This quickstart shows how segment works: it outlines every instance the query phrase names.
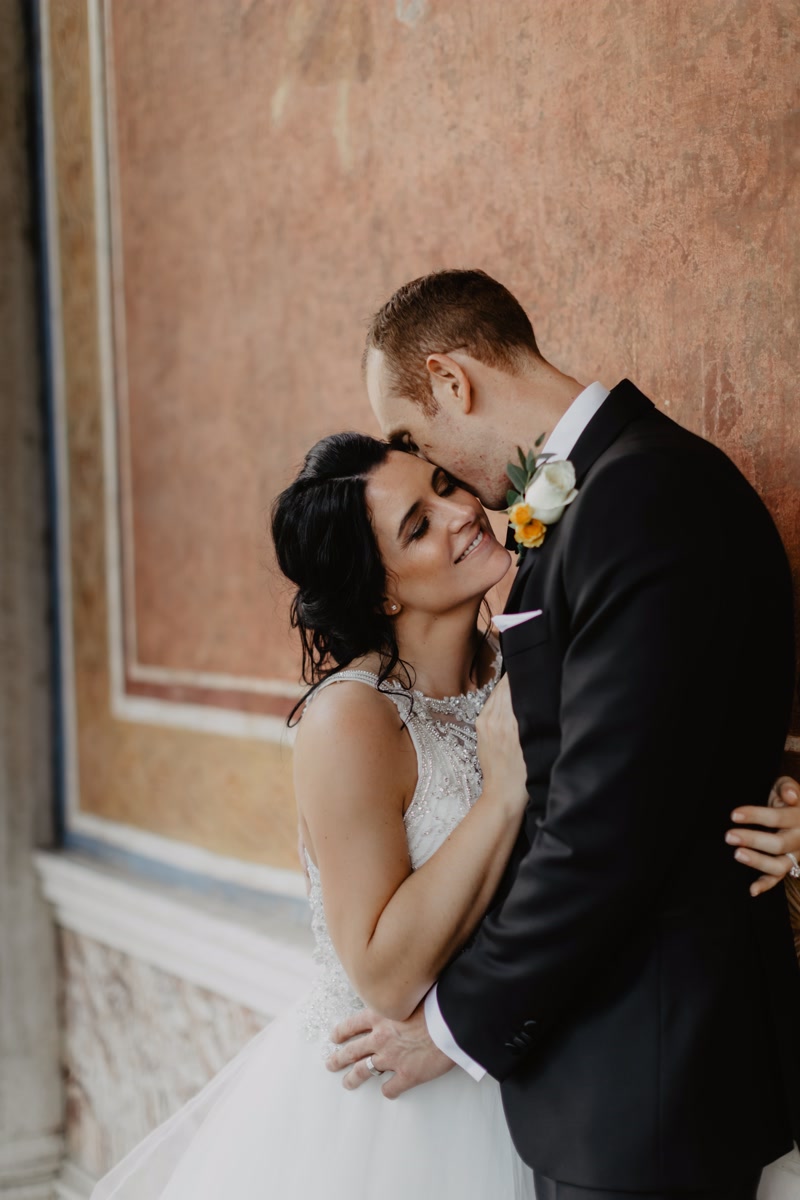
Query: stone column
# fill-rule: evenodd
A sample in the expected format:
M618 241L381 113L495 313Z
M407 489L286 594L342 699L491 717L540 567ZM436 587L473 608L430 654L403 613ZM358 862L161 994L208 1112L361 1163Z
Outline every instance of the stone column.
M53 787L47 525L41 355L38 335L35 236L36 225L32 173L32 93L30 37L23 0L0 0L0 353L0 1196L5 1200L50 1200L61 1155L62 1089L60 1073L55 932L48 907L42 898L32 860L32 849L52 840Z

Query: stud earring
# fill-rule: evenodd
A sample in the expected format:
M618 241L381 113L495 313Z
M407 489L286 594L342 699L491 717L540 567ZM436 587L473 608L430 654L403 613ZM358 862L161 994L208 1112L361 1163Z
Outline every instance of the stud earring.
M397 611L398 605L394 602L391 607L391 611L393 611L393 612Z

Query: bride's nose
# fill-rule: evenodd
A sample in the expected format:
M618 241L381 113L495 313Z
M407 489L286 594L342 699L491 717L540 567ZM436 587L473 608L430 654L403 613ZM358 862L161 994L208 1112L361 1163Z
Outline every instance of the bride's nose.
M449 511L447 519L448 526L451 532L457 533L476 520L476 514L473 507L468 504L463 503L456 500L447 500Z

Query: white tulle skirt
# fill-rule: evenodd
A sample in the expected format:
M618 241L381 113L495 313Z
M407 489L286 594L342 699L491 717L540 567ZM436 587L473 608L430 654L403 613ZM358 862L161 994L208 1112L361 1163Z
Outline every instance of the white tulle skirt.
M489 1075L477 1084L459 1068L390 1102L382 1096L379 1080L371 1080L352 1093L342 1089L342 1077L326 1071L321 1046L307 1041L296 1006L267 1026L189 1102L127 1155L93 1190L91 1200L310 1200L488 1200L535 1200L532 1173L514 1150L504 1117L498 1084ZM765 1170L758 1200L797 1200L800 1195L800 1157L796 1152Z
M322 1047L307 1040L295 1007L267 1026L192 1100L144 1140L95 1186L91 1200L308 1200L320 1196L332 1200L535 1200L531 1171L516 1154L505 1122L498 1084L488 1076L477 1084L459 1068L390 1102L383 1097L377 1078L351 1093L342 1088L342 1077L325 1070Z

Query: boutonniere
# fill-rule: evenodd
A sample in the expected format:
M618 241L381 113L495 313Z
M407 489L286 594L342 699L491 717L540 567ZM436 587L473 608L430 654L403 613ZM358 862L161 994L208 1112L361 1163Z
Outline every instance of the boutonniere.
M542 434L537 440L533 450L526 453L518 447L519 463L508 463L507 474L513 488L507 492L508 515L521 558L526 550L541 547L546 535L547 528L560 520L566 507L577 497L575 468L569 460L553 460L536 452L546 436Z

